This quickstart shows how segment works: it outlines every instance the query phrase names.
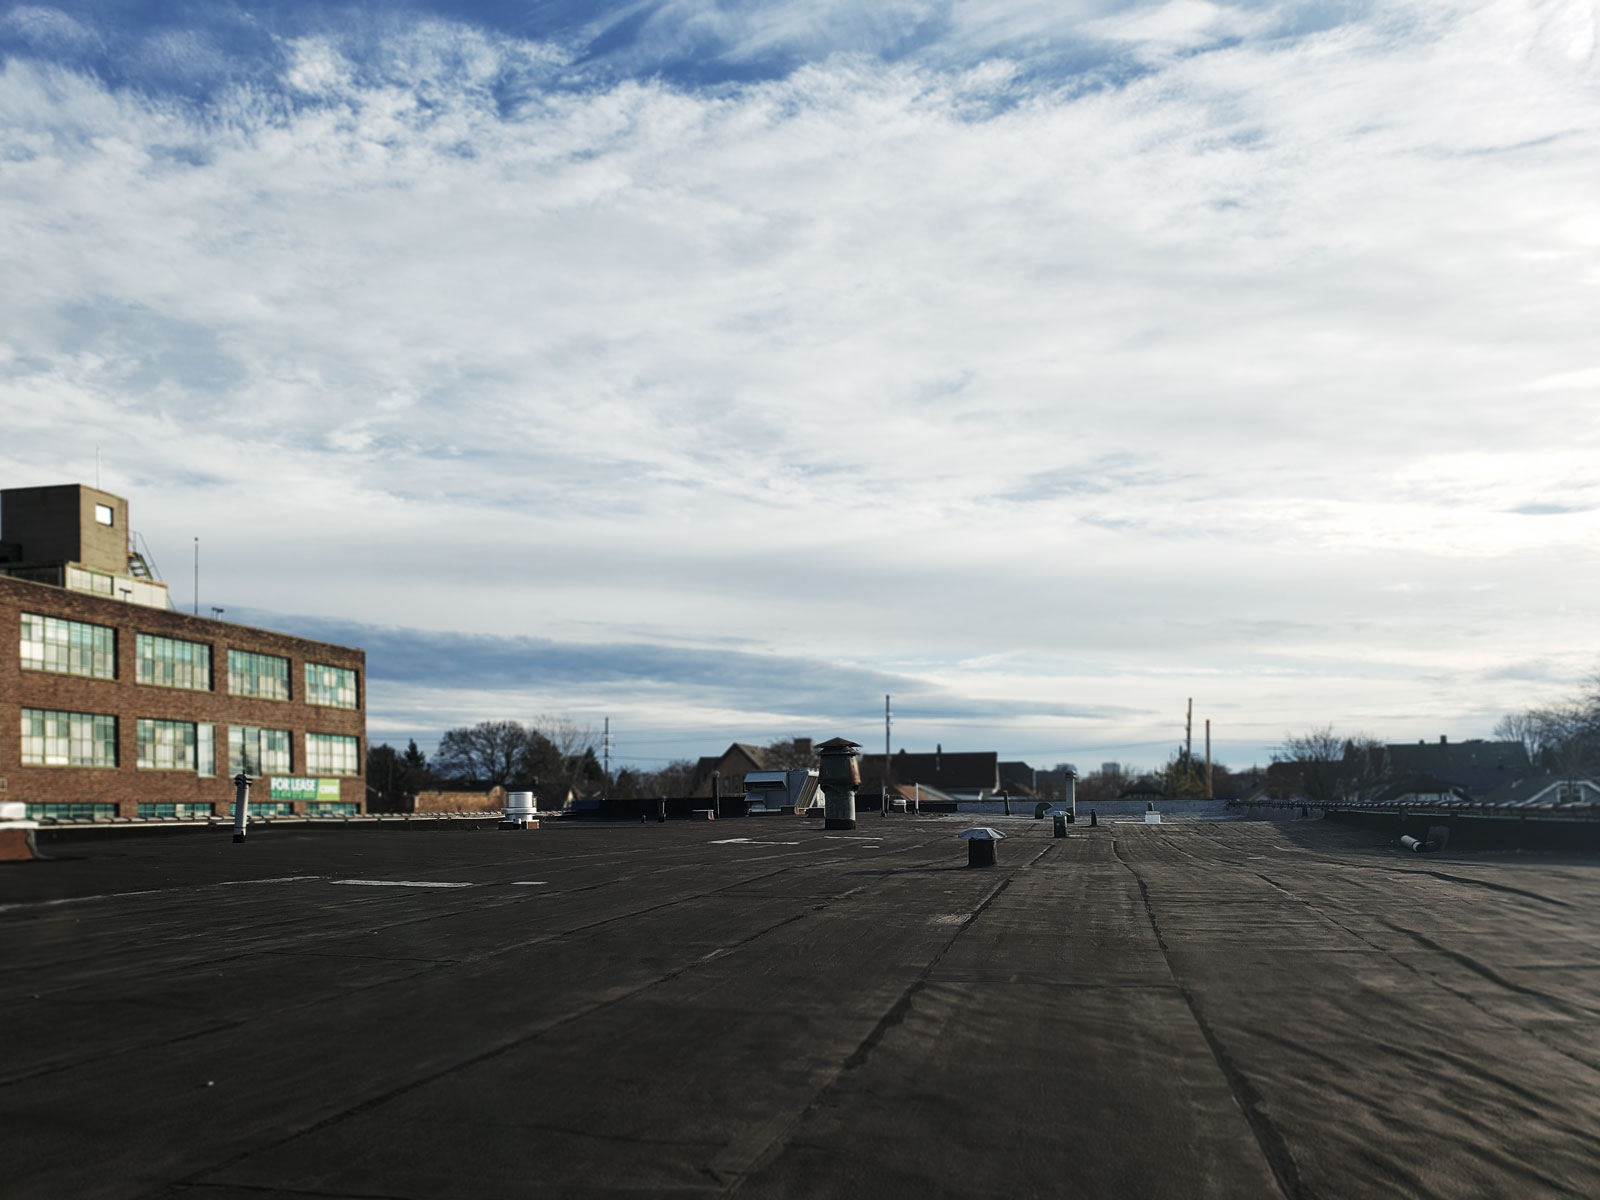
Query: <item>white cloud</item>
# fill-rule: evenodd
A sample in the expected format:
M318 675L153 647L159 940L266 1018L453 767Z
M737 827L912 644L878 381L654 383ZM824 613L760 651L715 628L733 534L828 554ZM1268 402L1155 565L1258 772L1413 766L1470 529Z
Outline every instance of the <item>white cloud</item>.
M66 13L54 7L24 4L14 6L0 16L0 31L13 37L28 47L49 51L76 51L95 48L98 40L90 29Z
M1078 28L1087 35L1112 41L1136 44L1147 53L1170 54L1257 32L1270 27L1275 18L1271 10L1253 11L1234 6L1213 4L1205 0L1168 0L1163 4L1134 7L1110 16L1083 22Z
M233 602L410 625L605 640L626 626L866 662L915 657L983 696L1064 691L1155 714L1199 686L1262 728L1405 711L1433 727L1458 701L1421 677L1542 656L1528 630L1592 654L1593 520L1525 516L1594 502L1593 238L1596 94L1580 23L1554 9L1383 7L1370 19L1292 38L1273 34L1282 15L1181 2L1092 20L1094 33L1146 48L1143 70L1110 87L1042 81L1018 58L952 68L831 56L773 82L696 93L653 81L496 91L509 63L558 73L567 52L438 23L392 34L369 62L323 37L285 44L287 94L237 87L203 112L14 60L0 76L0 270L28 285L0 296L0 471L17 483L86 476L94 438L153 545L204 537L210 574ZM1001 25L1034 19L1015 7L962 16ZM1018 682L1017 656L1038 665L1044 682ZM169 52L202 61L205 47L179 38ZM1527 681L1493 683L1510 706Z
M301 92L317 95L334 94L353 85L353 65L343 56L331 39L324 37L307 37L297 41L292 47L289 67L285 74L285 80L290 87Z
M1528 390L1537 391L1564 390L1589 390L1600 389L1600 367L1593 367L1544 376L1526 385Z

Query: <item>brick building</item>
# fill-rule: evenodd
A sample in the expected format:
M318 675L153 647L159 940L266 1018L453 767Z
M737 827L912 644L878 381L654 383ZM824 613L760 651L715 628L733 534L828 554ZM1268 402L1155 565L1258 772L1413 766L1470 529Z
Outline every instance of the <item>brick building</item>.
M191 817L231 811L231 777L241 769L255 778L253 813L329 815L364 811L365 659L363 651L174 611L166 591L128 537L126 501L93 488L71 486L0 490L0 707L0 799L26 802L30 817Z

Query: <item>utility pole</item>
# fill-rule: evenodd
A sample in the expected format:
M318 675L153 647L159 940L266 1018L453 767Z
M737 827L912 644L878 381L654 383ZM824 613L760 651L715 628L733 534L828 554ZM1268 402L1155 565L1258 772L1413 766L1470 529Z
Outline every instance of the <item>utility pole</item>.
M1206 799L1214 799L1214 793L1211 748L1211 723L1209 717L1205 721L1205 759Z
M198 616L199 607L198 598L199 558L199 539L196 535L194 539L194 588L193 607L194 615Z
M604 773L608 786L611 778L610 766L611 748L611 737L609 727L609 717L605 717L604 722L603 745Z
M890 777L891 751L891 719L890 694L885 695L885 761L882 782L882 804L881 815L886 817L888 810L888 785Z
M1185 758L1186 764L1192 762L1192 714L1193 700L1189 697L1186 718L1185 747Z

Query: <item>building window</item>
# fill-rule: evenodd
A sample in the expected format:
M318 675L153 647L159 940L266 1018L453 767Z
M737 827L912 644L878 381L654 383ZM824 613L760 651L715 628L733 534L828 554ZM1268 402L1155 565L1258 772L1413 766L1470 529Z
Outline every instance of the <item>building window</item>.
M305 696L307 704L352 709L358 708L356 671L322 664L307 662L305 666L306 678L306 691Z
M137 815L142 818L190 818L209 817L213 815L213 807L210 803L160 802L151 803L139 802L137 809Z
M313 774L359 775L358 752L358 738L351 736L307 733L307 771Z
M202 776L214 776L215 769L214 726L207 724L148 719L138 719L136 723L137 751L137 766L142 769L179 770L193 771Z
M228 654L229 692L236 695L282 700L289 700L289 660L286 658L229 649Z
M115 632L112 628L23 612L21 616L21 664L23 668L108 679L115 678Z
M111 575L68 564L65 570L66 587L72 590L84 591L109 596L115 595L115 582Z
M308 802L307 807L307 816L326 816L357 815L360 807L354 802L333 802Z
M293 803L286 801L267 801L261 802L251 801L249 807L249 816L293 816Z
M136 679L137 683L192 690L212 690L211 649L210 645L140 633L136 635Z
M287 774L292 770L291 731L251 727L231 726L229 733L229 775L242 773L255 777L276 774Z
M29 802L26 806L26 818L31 820L92 819L107 819L117 816L117 806L113 803L69 802L64 803L44 802L37 803Z
M114 524L114 510L110 505L95 504L95 519L100 525L111 526Z
M115 767L117 763L117 740L116 719L113 715L79 713L22 708L21 713L21 760L24 765Z

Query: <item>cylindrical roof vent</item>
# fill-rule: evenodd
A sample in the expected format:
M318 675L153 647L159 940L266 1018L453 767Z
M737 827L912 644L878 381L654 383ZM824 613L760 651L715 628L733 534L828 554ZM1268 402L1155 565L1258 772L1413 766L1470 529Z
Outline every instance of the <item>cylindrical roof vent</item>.
M529 791L508 792L505 813L505 819L511 821L525 821L533 818L536 806L533 792Z

